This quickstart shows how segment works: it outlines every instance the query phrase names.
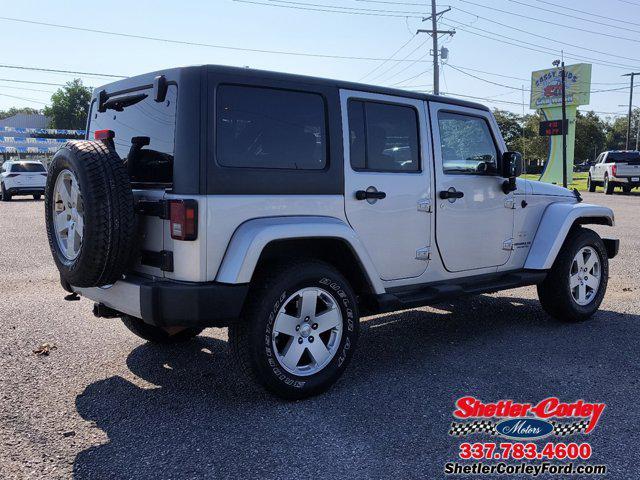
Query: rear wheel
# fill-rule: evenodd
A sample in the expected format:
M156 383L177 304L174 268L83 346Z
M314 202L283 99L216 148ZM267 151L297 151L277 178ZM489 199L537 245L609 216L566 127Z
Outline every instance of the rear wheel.
M41 199L41 195L39 194L34 194L33 197L34 200L39 200Z
M587 181L587 187L589 192L595 192L596 190L596 186L595 182L592 181L591 175L589 175Z
M121 319L126 328L139 337L151 343L166 344L173 344L187 341L199 335L204 330L197 328L186 328L174 327L166 329L148 324L142 320L131 316L123 316Z
M570 232L565 242L545 280L537 287L540 301L545 311L560 321L575 322L587 320L597 311L603 299L607 287L609 270L606 249L602 240L594 231L579 227Z
M605 194L610 195L614 193L615 185L614 183L610 181L608 175L606 175L604 179L604 188Z
M622 189L623 192L627 194L631 192L632 188L631 186L623 186Z
M0 184L0 188L2 195L2 201L8 202L11 201L11 196L6 190L4 184Z
M355 295L347 280L331 266L317 261L301 261L291 264L281 265L260 276L250 294L248 302L240 319L229 327L230 347L236 360L245 373L253 380L279 396L290 399L299 399L318 394L328 389L343 373L355 350L359 327L359 321Z

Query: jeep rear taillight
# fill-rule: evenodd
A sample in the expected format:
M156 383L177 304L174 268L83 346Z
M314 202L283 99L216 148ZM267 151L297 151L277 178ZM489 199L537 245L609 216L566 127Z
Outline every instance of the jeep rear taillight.
M617 175L617 165L615 164L614 163L611 167L612 176L616 177L615 176Z
M169 200L170 226L171 238L177 240L183 240L189 241L197 239L197 201L193 200Z

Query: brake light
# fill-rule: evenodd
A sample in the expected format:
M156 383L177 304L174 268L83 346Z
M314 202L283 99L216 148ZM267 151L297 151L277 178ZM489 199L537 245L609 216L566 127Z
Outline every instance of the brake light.
M197 239L197 201L193 200L169 200L170 220L170 230L172 239L189 241Z
M97 140L110 140L114 138L115 138L115 132L111 130L107 129L103 129L105 130L96 130L94 134L94 139Z
M617 174L617 165L615 164L613 164L611 168L612 176L616 176Z
M8 178L20 176L19 175L18 173L10 173L12 174L8 174L6 177Z

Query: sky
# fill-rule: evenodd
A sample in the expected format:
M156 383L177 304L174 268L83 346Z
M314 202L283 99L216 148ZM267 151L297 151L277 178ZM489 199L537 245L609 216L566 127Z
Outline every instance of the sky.
M427 34L416 35L417 28L431 28L431 21L422 23L421 16L431 11L424 0L227 0L135 1L111 0L107 2L3 0L0 21L5 46L0 54L0 109L26 106L42 108L59 85L78 77L88 86L97 87L113 80L108 77L5 68L15 66L128 76L169 67L209 63L272 70L429 91L433 84L431 40ZM532 71L547 68L564 52L565 63L593 63L592 90L609 90L591 93L591 103L580 110L594 110L604 117L625 114L629 99L629 78L621 75L640 70L640 26L634 20L640 19L640 0L589 0L566 2L551 0L440 0L438 10L452 9L440 17L439 29L456 30L455 36L442 36L441 42L450 52L441 69L440 87L447 95L477 97L479 102L522 114L523 87L528 90ZM204 44L209 46L180 44L26 23L17 20L37 22ZM298 53L302 55L249 51L243 49ZM529 95L526 91L524 111L529 113ZM640 106L640 97L636 96L633 103ZM352 58L330 58L308 54ZM640 96L640 76L636 81Z

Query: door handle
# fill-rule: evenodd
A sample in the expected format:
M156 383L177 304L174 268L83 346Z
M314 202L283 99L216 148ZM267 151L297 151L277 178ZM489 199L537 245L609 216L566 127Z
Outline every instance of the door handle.
M442 191L439 192L439 195L440 199L458 199L464 197L464 193L460 191L456 191L455 188L451 187L450 189Z
M380 200L386 198L386 193L379 191L371 191L357 190L354 197L358 200Z

